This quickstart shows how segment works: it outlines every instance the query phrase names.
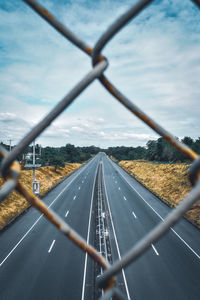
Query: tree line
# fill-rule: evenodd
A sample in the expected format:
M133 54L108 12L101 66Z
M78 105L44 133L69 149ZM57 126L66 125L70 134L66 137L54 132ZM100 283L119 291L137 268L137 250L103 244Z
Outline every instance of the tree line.
M168 143L164 138L161 137L156 140L149 140L145 147L137 146L139 147L123 147L125 146L117 147L109 147L105 152L109 155L111 155L117 159L118 161L123 160L132 160L143 159L151 161L164 162L185 162L189 159L184 156L175 148ZM200 154L200 137L196 140L189 137L184 137L181 141L188 146L193 150L199 154Z
M41 166L55 166L55 170L59 166L64 167L66 163L82 163L88 160L98 153L103 150L98 147L94 146L82 147L77 147L71 144L66 144L66 146L60 147L52 147L48 146L46 147L42 147L38 144L36 144L35 147L36 161L35 159L36 164L41 164ZM22 165L29 164L33 163L33 146L28 146L23 152L23 153L18 156L17 159ZM9 146L1 142L0 144L9 152ZM13 145L12 149L15 147ZM0 159L1 162L1 156Z
M88 160L99 152L104 152L108 155L114 157L117 161L124 160L132 160L143 159L151 161L164 162L183 162L187 161L187 158L183 156L180 152L170 145L164 138L161 137L156 140L149 140L145 147L140 146L136 147L128 147L122 146L110 147L106 149L102 149L93 145L94 146L83 147L75 146L71 144L67 144L61 147L40 147L37 143L36 148L36 163L43 166L47 165L58 166L63 166L67 163L81 163ZM184 137L181 141L187 145L199 154L200 154L200 137L196 140L189 137ZM25 150L17 159L22 163L32 163L32 157L30 156L26 159L28 153L32 153L32 146L28 146ZM1 143L8 151L10 146Z

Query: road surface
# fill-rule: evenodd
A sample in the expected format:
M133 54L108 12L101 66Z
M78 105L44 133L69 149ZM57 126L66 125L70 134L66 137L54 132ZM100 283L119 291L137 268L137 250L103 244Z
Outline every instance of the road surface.
M85 254L74 245L64 236L38 212L32 207L26 214L21 217L11 226L0 235L0 300L33 299L41 300L66 299L81 299L83 291L84 268L85 262ZM91 161L69 177L44 198L44 202L59 214L64 219L83 237L88 240L88 226L91 216L91 204L93 196L93 187L99 159L98 155Z
M183 219L160 240L153 245L143 256L124 270L124 279L126 290L127 299L136 299L189 300L191 299L196 300L200 299L200 232L191 224ZM117 245L118 250L112 252L116 253L115 259L123 255L142 237L161 221L170 212L169 208L112 161L104 156L103 160L104 170L105 187L114 230L113 239Z
M71 299L93 299L94 285L94 265L91 260L39 213L34 208L30 208L27 213L20 217L10 226L0 234L0 300L25 299L58 300ZM113 262L124 255L134 244L169 213L170 209L105 155L100 153L85 165L70 176L53 190L44 198L44 202L52 208L88 241L93 245L96 228L94 228L95 220L94 202L96 201L95 182L100 163L106 214L108 218L109 237L112 251ZM160 240L151 246L149 250L135 262L130 265L117 276L117 285L128 299L196 300L200 298L200 237L199 230L183 219Z

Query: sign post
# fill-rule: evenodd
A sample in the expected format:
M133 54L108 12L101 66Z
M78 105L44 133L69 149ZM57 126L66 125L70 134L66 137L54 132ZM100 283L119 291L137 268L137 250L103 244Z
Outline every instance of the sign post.
M34 194L39 195L40 193L40 182L36 181L35 178L35 170L36 166L35 161L35 139L33 142L33 177L32 190Z

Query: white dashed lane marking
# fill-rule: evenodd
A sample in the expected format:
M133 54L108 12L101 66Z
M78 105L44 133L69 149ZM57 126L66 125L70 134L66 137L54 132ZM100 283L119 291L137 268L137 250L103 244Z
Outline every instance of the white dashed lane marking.
M48 251L48 253L50 253L55 243L55 241L54 239Z
M152 247L157 256L159 256L159 254L154 245L152 243L151 245Z
M135 219L137 219L137 217L135 213L133 211L132 213Z

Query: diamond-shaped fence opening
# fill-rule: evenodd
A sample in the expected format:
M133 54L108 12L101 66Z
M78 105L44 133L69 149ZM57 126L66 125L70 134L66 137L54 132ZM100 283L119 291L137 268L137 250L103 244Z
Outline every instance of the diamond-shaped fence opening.
M84 251L101 266L104 271L102 275L99 276L97 280L99 287L103 288L105 292L101 299L124 299L120 292L114 286L115 281L114 276L124 268L140 256L174 224L178 221L181 217L196 201L200 199L200 183L199 179L200 171L200 157L191 149L182 143L166 130L158 124L142 111L117 89L103 74L108 66L108 62L106 58L101 55L101 51L114 35L148 6L154 1L148 0L139 1L132 7L115 21L103 34L97 42L94 48L89 46L52 15L49 11L33 0L23 0L29 6L61 34L81 50L91 57L93 66L90 72L56 105L51 112L28 133L13 150L9 154L2 146L0 149L0 154L3 158L1 165L1 175L5 178L5 182L0 191L0 202L5 198L15 189L20 193L36 208L45 215L48 220L52 223L77 245L80 249ZM54 211L49 208L35 195L27 190L18 180L20 172L20 166L16 159L18 155L50 125L52 121L74 101L78 95L90 85L97 78L110 94L111 94L125 107L181 152L193 162L190 169L190 178L193 185L193 188L187 197L158 225L133 246L125 256L111 266L99 252L91 246L72 228L57 215ZM192 0L197 5L200 9L200 0Z

